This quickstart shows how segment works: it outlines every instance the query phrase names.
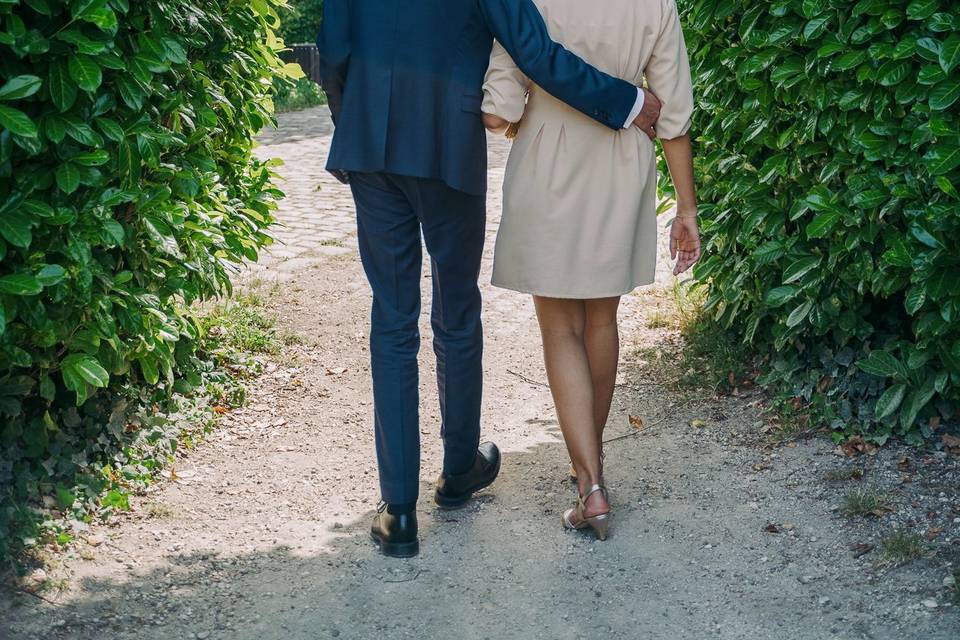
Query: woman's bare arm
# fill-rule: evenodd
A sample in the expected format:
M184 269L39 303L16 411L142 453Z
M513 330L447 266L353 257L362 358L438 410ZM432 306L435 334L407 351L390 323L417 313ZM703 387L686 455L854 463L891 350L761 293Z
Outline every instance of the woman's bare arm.
M696 193L695 188L691 139L687 134L670 140L661 139L665 157L676 193L678 217L687 216L695 217L697 212Z
M671 227L671 257L678 260L673 274L678 275L691 267L700 258L700 242L697 221L697 208L691 140L688 134L676 138L661 140L665 157L675 189L677 201L677 213Z

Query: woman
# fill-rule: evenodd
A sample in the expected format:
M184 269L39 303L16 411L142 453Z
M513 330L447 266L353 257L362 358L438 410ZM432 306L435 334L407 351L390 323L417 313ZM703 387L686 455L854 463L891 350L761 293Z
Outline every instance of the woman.
M484 124L493 131L516 132L504 179L503 214L495 251L493 285L532 294L541 330L547 375L579 490L577 505L563 514L563 524L570 529L592 529L599 539L606 539L611 509L602 477L602 436L612 401L619 356L617 312L621 296L654 280L656 257L656 164L654 143L636 127L614 132L560 102L529 81L498 43L493 51L484 89ZM689 65L675 0L608 0L599 3L580 0L536 0L554 39L599 68L639 86L645 82L664 104L657 128L677 194L677 214L671 229L671 255L678 260L673 273L685 272L700 256L689 126L693 103Z

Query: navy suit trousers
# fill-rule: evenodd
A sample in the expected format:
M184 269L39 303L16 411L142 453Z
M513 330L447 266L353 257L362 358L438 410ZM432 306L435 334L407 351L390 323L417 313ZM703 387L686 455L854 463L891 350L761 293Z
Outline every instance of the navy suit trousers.
M482 348L481 299L478 280L485 235L485 197L455 190L439 180L401 176L387 173L350 173L350 182L356 205L360 256L373 293L370 342L375 414L376 448L383 501L394 504L416 502L419 491L420 449L418 352L420 346L421 274L422 244L427 248L431 262L433 294L431 321L441 415L445 473L460 473L472 467L479 443L482 388Z

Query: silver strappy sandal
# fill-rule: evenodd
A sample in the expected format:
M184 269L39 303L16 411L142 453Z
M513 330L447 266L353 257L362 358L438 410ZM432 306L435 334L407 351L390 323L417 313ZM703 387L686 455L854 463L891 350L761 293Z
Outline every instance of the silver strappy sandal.
M585 503L594 493L601 492L607 499L607 490L599 484L594 484L585 495L579 497L575 508L566 510L562 517L564 527L573 530L583 530L590 527L598 540L605 540L608 536L608 531L611 514L609 510L604 513L588 517L584 516Z

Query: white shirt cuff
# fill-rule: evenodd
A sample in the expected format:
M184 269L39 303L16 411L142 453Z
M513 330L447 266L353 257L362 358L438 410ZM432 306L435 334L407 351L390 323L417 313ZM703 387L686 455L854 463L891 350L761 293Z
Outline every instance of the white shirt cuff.
M638 117L641 112L645 102L645 95L642 88L637 88L637 99L631 112L627 120L623 126L623 129L629 129L633 124L634 120Z

